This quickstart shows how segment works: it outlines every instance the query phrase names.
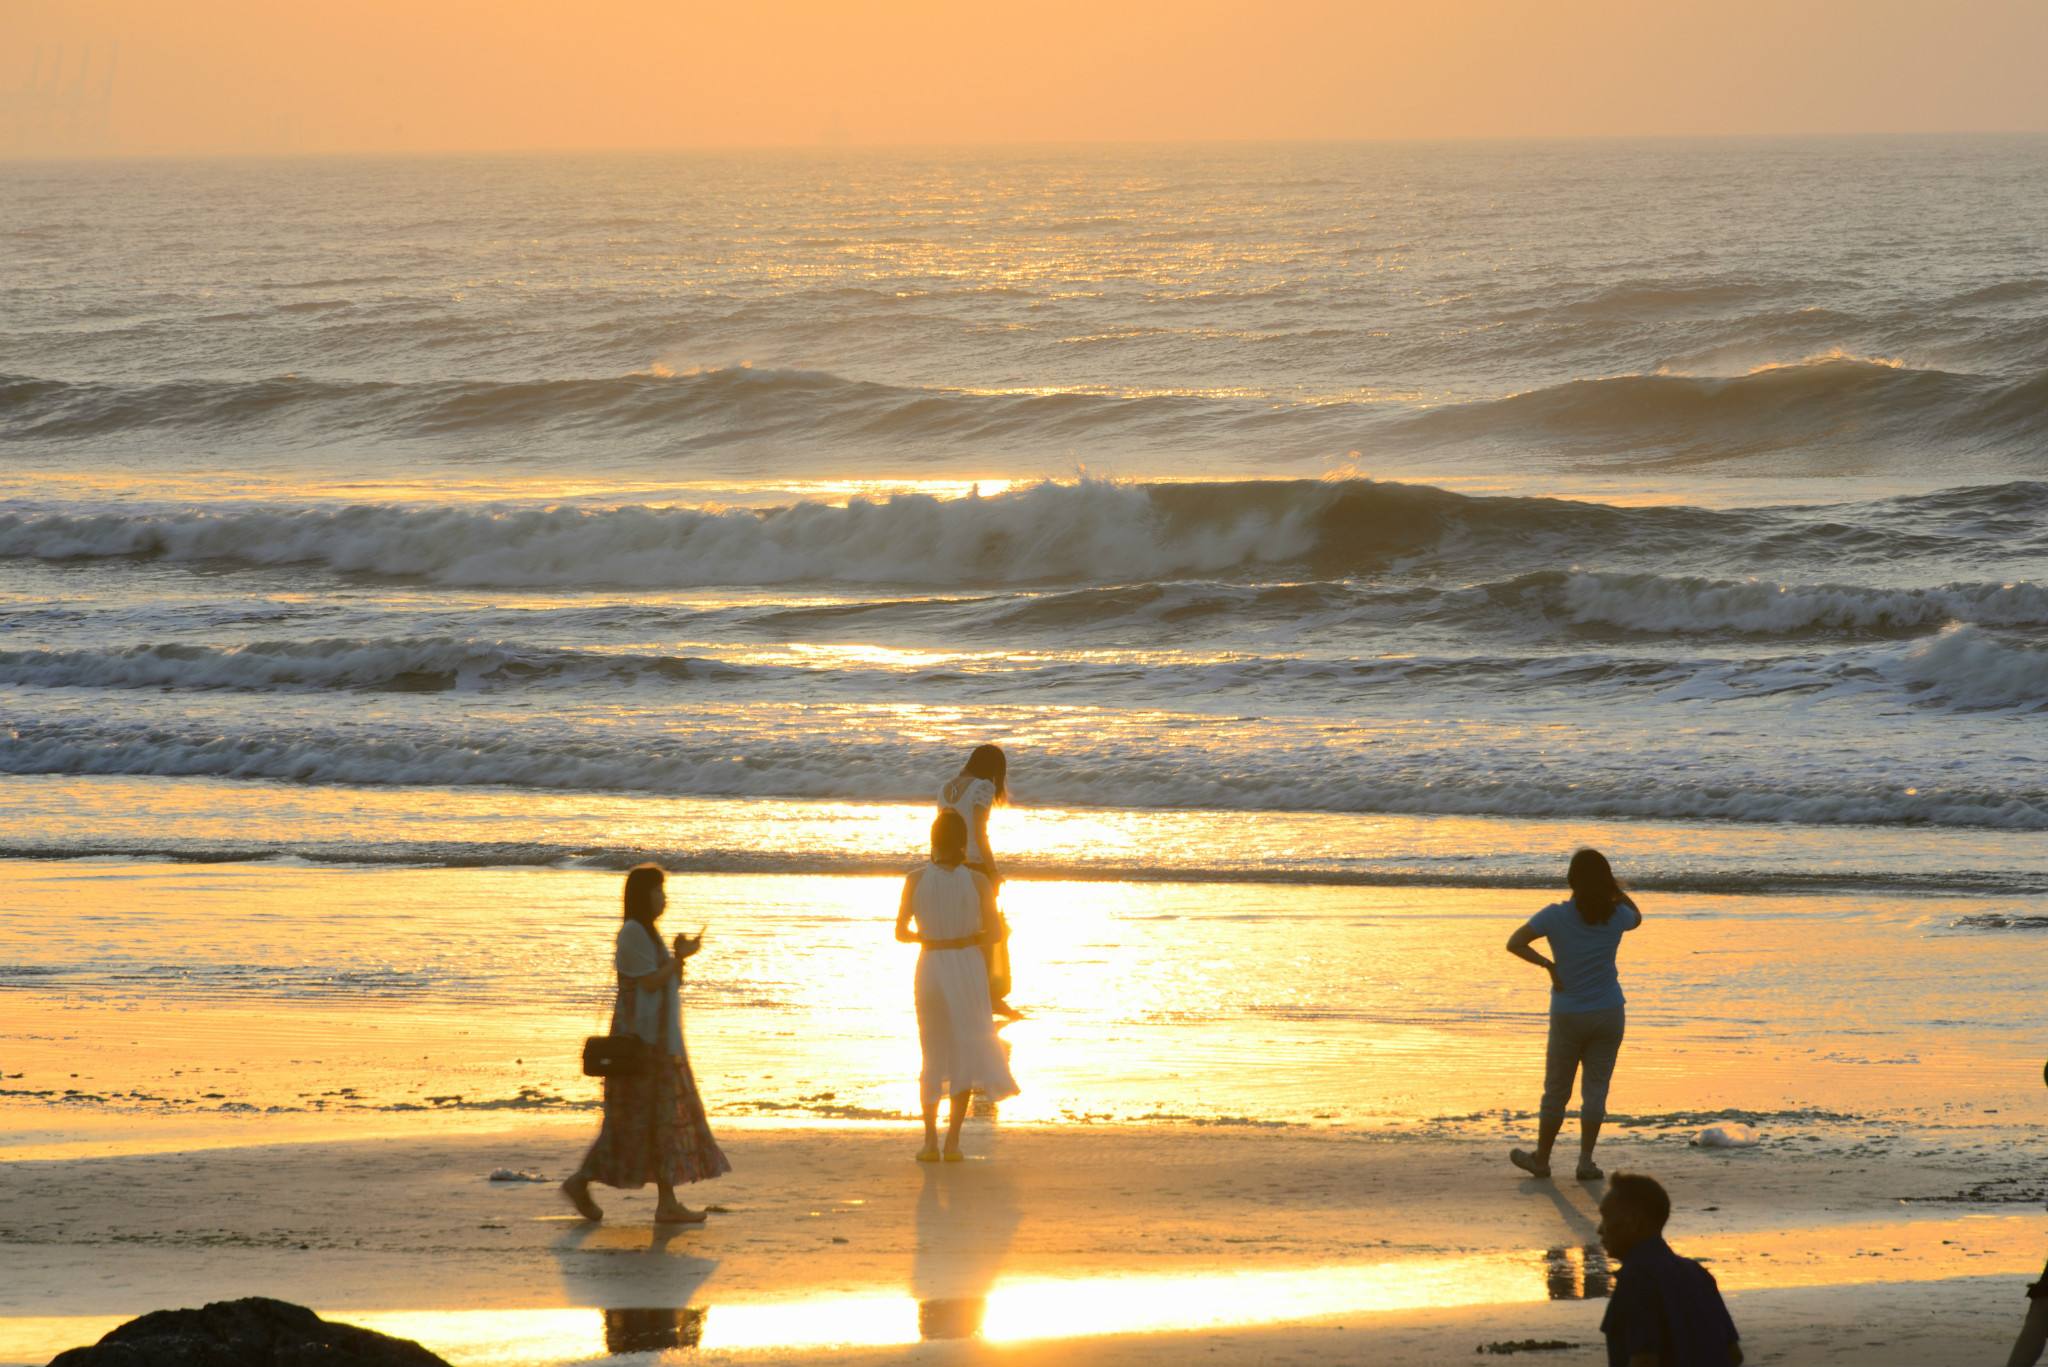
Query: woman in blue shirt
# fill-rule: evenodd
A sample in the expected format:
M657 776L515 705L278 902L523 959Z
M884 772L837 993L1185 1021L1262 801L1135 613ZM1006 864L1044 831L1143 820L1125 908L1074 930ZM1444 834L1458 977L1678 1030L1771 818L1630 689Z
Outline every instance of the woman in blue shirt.
M1533 1154L1518 1148L1510 1151L1511 1162L1533 1176L1549 1178L1551 1152L1562 1124L1576 1074L1581 1074L1581 1151L1575 1175L1586 1182L1605 1176L1593 1160L1612 1075L1625 1030L1625 1001L1618 979L1616 956L1622 935L1642 924L1641 910L1621 888L1604 856L1591 848L1575 853L1567 870L1572 899L1546 907L1511 935L1507 951L1548 971L1551 981L1550 1020L1538 1145ZM1535 940L1546 940L1552 953L1548 958L1531 946Z

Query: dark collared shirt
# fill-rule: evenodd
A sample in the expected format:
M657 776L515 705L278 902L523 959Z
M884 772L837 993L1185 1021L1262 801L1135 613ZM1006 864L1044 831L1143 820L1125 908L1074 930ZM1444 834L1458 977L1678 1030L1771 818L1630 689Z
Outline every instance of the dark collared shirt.
M1729 1367L1729 1348L1739 1337L1712 1274L1697 1262L1677 1255L1659 1236L1636 1245L1622 1264L1600 1329L1606 1337L1610 1367L1626 1367L1634 1355L1655 1352L1659 1367Z

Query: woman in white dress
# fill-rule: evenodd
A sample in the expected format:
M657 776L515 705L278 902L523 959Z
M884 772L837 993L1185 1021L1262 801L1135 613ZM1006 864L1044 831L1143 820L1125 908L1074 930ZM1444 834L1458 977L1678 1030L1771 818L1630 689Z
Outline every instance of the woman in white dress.
M961 1161L960 1136L971 1091L979 1091L993 1101L1016 1095L1019 1090L1005 1059L991 1019L987 966L982 952L999 934L994 888L985 876L966 866L968 829L958 812L942 811L932 825L930 862L907 877L895 927L896 939L922 947L915 972L915 1000L922 1054L921 1093L926 1143L917 1156L920 1162ZM950 1097L947 1132L942 1149L937 1130L937 1111L940 1098Z
M965 866L983 875L998 892L1003 881L989 840L988 821L992 808L1007 797L1006 779L1007 763L1005 752L994 744L977 745L958 774L940 790L938 809L956 812L965 823L967 834ZM1012 1022L1023 1016L1007 1002L1012 984L1007 922L998 914L998 939L986 948L991 1006L994 1013Z

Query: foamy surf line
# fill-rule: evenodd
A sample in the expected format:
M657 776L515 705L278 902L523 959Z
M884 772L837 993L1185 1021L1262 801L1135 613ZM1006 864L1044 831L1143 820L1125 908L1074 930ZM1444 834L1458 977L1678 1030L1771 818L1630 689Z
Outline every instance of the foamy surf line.
M518 843L325 844L291 841L229 845L168 841L151 843L0 841L0 860L61 863L86 861L196 865L284 865L416 869L540 868L623 871L643 862L656 862L673 874L745 876L899 877L913 859L909 852L896 859L850 854L729 849L578 846ZM1529 856L1527 866L1479 870L1446 867L1360 868L1338 864L1176 863L1015 858L1005 862L1005 878L1015 882L1297 886L1548 890L1557 886L1556 872ZM1859 892L1886 895L2025 897L2048 895L2048 869L1946 869L1939 871L1770 868L1705 870L1661 867L1654 862L1632 865L1630 887L1646 892L1791 896ZM1955 918L1956 929L2031 930L2048 924L2048 918L1989 913ZM0 964L0 986L8 981L8 968Z
M2048 641L1962 623L1933 595L1919 612L1907 605L1874 609L1870 624L1908 633L1920 622L1950 621L1939 633L1816 654L1593 653L1413 654L1378 658L1329 652L1272 655L1243 651L1190 661L1173 651L1119 651L1109 658L1019 660L996 652L933 653L890 668L827 653L816 663L758 663L706 654L659 654L443 637L265 640L224 647L180 641L98 648L0 650L0 688L223 693L561 693L586 697L630 688L651 695L865 699L948 695L969 686L981 696L1036 700L1052 689L1087 698L1152 698L1199 703L1231 690L1284 689L1291 709L1318 695L1344 704L1366 689L1429 688L1521 695L1544 689L1686 698L1882 692L1917 706L1977 710L2048 706ZM1748 585L1758 614L1814 624L1795 593Z
M1252 748L1189 752L1164 767L1130 734L1031 757L1033 800L1065 808L1446 816L2048 830L2048 790L2037 787L1900 787L1889 771L1854 772L1842 766L1803 778L1744 772L1642 783L1642 765L1661 762L1656 754L1586 756L1569 772L1536 762L1519 740L1490 746L1478 733L1462 750L1330 747L1329 762L1306 773L1284 742L1289 734L1269 719L1268 735ZM941 769L930 742L878 737L863 744L823 736L702 729L690 736L592 735L573 727L506 733L502 725L408 726L392 720L370 736L318 719L287 729L165 721L34 720L0 713L0 774L263 780L325 788L505 788L537 793L904 803L927 798L929 774ZM1418 763L1434 768L1426 782L1415 778Z

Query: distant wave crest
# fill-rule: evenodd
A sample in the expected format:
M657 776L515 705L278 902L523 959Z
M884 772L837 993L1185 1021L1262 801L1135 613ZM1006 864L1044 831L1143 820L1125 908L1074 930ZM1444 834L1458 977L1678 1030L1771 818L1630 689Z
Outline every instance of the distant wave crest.
M1829 447L1887 441L1970 448L1993 445L2031 451L2048 432L2048 372L2008 378L1909 367L1892 360L1830 353L1797 363L1765 365L1736 376L1655 373L1577 380L1500 399L1435 409L1405 420L1406 435L1435 442L1477 440L1563 444L1596 452L1643 453L1645 461L1753 455L1795 447Z
M739 366L601 376L487 380L348 380L302 375L130 383L0 375L0 442L81 443L170 434L277 449L325 449L425 442L497 449L516 436L601 440L617 449L668 456L759 445L855 456L902 449L1005 452L1089 460L1134 444L1143 449L1236 448L1255 458L1513 442L1627 456L1634 463L1755 455L1786 449L1915 443L2036 455L2048 428L2048 372L1996 375L1918 368L1887 359L1829 352L1736 375L1648 373L1574 379L1506 397L1422 409L1381 401L1195 389L981 389L884 383L813 370ZM1649 298L1682 308L1692 292L1623 292L1590 308L1636 308Z

